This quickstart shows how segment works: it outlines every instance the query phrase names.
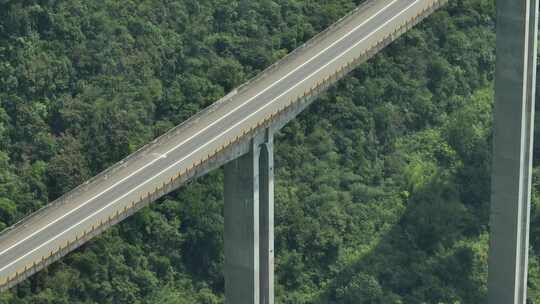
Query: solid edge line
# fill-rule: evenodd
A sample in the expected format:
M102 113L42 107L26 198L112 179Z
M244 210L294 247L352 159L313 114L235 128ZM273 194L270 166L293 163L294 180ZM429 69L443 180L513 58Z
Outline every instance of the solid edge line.
M172 148L161 155L165 156L170 153L219 122L264 93L281 81L300 69L301 68L344 39L384 11L399 0L394 0L391 2L376 13L354 28L343 36L299 66L294 69L281 78L277 80L260 92L247 100L213 122L204 128L198 131ZM157 158L138 169L89 199L53 221L5 249L0 252L0 256L4 254L25 241L78 210L105 193L111 190L128 179L160 160L162 158ZM1 272L4 269L0 269Z
M55 240L65 233L96 215L130 194L139 188L155 178L178 164L197 152L201 149L231 130L238 125L244 122L252 116L256 114L271 104L275 101L295 88L301 83L299 82L292 87L257 110L220 134L209 141L178 161L158 173L143 183L138 185L130 191L81 220L42 244L0 269L2 271L16 263L30 254L38 250L49 243ZM406 11L420 0L415 0L399 13L388 20L376 29L349 48L323 66L318 69L307 77L302 80L302 82L310 78L319 72L324 68L347 53L368 38L374 33L382 28ZM281 79L272 84L270 87L274 86L274 84L281 81ZM342 38L349 36L351 32L349 32ZM237 110L236 109L228 113L229 114ZM308 63L307 60L302 66ZM321 55L319 54L311 59ZM176 149L175 148L166 153ZM394 0L393 3L398 0Z

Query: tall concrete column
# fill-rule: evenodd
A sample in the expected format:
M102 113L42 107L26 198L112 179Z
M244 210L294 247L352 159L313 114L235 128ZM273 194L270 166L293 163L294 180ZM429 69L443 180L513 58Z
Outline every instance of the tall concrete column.
M532 151L536 65L538 13L538 0L497 0L497 28L494 123L490 229L490 242L488 284L488 304L524 304L526 300L528 257Z
M225 234L224 238L225 256L225 304L274 304L274 224L273 171L273 141L271 132L268 130L264 133L255 137L250 144L249 152L225 165Z

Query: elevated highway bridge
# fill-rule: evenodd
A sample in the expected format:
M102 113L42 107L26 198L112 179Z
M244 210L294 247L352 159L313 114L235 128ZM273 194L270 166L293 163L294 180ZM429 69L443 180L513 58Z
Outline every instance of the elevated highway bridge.
M376 53L442 5L447 0L370 0L287 56L223 98L105 171L9 228L0 235L0 291L9 288L70 252L111 226L121 221L149 203L174 190L191 179L225 164L225 274L227 303L273 303L273 175L272 134L308 106L316 96L360 64Z

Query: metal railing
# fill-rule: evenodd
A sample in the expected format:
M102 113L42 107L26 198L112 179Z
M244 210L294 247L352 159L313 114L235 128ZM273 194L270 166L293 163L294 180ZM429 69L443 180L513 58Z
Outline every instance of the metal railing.
M17 270L14 274L0 279L0 290L4 290L16 284L27 277L42 269L105 230L109 227L121 221L151 202L175 189L180 185L179 181L184 182L202 166L211 161L224 150L235 145L246 138L251 138L261 129L269 127L278 118L296 104L304 102L326 90L331 85L343 77L360 64L364 62L435 10L448 0L436 0L412 18L403 23L392 32L380 39L356 57L340 67L334 72L316 83L301 94L289 98L288 102L256 124L241 131L241 135L237 135L210 153L197 160L189 167L171 177L152 191L140 196L138 200L134 201L112 212L108 217L99 220L92 224L90 229L86 230L79 234L75 234L73 238L67 241L53 250L46 256L41 256L40 260L27 264Z

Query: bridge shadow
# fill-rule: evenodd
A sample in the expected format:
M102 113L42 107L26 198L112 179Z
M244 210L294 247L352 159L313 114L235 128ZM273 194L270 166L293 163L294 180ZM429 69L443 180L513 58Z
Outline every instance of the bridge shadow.
M488 216L486 212L478 210L488 207L485 202L478 206L470 205L463 201L464 189L458 189L451 181L457 176L451 177L443 174L439 174L406 200L406 206L401 216L377 242L371 251L351 258L349 263L338 272L320 295L313 303L321 304L400 303L484 303L486 292L488 235L486 231Z
M448 137L436 139L427 131L421 136L411 138L414 144L395 153L386 153L381 180L374 181L372 186L362 184L362 180L348 177L349 172L357 167L359 172L370 168L361 160L357 166L351 166L346 162L333 162L323 159L319 162L329 162L312 169L307 164L310 157L295 162L287 157L294 148L278 146L278 162L292 163L302 169L291 173L278 169L276 180L279 187L288 188L287 183L280 185L281 175L308 183L306 196L294 202L303 206L285 202L291 195L276 198L277 226L299 219L308 224L276 232L278 260L278 286L277 295L283 304L313 303L318 304L407 303L484 303L486 295L490 176L490 136L474 137L459 131L478 124L477 120L464 120L459 115L454 128L448 127ZM315 151L313 157L323 158L327 155L345 155L346 151L334 147L340 139L320 130L331 129L319 119L312 126L325 125L312 132L323 134L305 143L322 151ZM330 246L319 246L320 240L308 240L300 246L294 243L296 233L317 237L317 230L325 230L328 226L336 232L326 232L322 238L337 238ZM322 261L328 265L312 271L315 275L298 275L291 280L291 269L302 269L302 265L317 266ZM309 290L321 288L316 298L302 299L303 291L291 296L283 295L284 289L293 290L298 289ZM279 254L286 247L290 251L300 248L305 256L294 259ZM334 111L315 104L312 110L316 113L326 111L331 118ZM349 121L346 116L339 116L333 125ZM418 149L427 151L410 156L406 151ZM456 148L450 157L447 153L447 146ZM316 197L310 195L309 190L323 193ZM330 203L338 205L336 213L329 207ZM369 234L351 238L352 233ZM319 248L337 253L317 252ZM418 162L418 170L409 163ZM303 221L301 216L314 217ZM338 109L337 113L349 113ZM318 277L324 277L321 284ZM315 221L318 225L308 225ZM340 103L322 103L332 105Z
M408 200L406 208L398 222L381 238L373 250L353 260L338 273L315 303L436 303L483 303L486 292L487 264L487 248L488 240L487 233L472 230L467 231L476 218L467 207L458 200L454 189L439 179L428 185L419 193Z

